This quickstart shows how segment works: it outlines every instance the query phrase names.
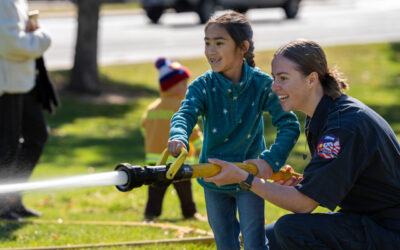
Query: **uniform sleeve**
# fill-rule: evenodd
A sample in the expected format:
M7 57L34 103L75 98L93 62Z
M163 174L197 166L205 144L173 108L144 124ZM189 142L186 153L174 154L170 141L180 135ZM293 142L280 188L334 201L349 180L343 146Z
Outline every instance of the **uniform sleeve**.
M182 101L180 109L173 116L171 120L170 132L170 136L169 141L174 140L178 140L184 142L188 150L190 149L188 141L193 129L196 124L198 120L198 116L203 114L205 109L205 104L204 95L202 94L201 79L197 79L191 84L190 84L184 100Z
M297 190L319 203L321 205L333 211L346 196L353 187L355 182L364 169L368 160L367 151L365 147L363 138L357 132L340 129L336 129L329 131L325 131L317 147L317 152L313 157L303 173L303 179L296 187Z
M25 32L26 21L17 10L16 1L4 1L2 0L0 4L0 55L11 61L25 61L37 58L41 56L46 51L50 45L51 40L49 36L40 28L33 32Z
M277 128L277 133L276 138L274 142L269 149L265 150L260 154L260 158L268 162L276 173L285 163L290 152L296 143L298 138L300 134L300 128L298 120L296 116L293 112L285 112L280 105L279 100L276 94L268 89L264 91L269 91L268 98L264 106L264 111L268 111L272 118L272 125Z

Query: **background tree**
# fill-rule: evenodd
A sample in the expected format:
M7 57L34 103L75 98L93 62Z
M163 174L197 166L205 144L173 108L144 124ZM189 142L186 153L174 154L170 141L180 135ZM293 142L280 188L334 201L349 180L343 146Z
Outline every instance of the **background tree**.
M78 23L77 36L73 69L72 69L69 87L71 91L82 93L96 94L100 93L100 85L98 71L97 55L98 45L98 29L99 13L102 2L101 0L77 0L75 2L78 12Z

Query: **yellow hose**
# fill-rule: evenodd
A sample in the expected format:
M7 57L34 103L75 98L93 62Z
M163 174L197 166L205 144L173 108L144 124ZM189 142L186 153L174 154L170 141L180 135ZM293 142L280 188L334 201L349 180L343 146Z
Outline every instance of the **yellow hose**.
M210 177L215 175L219 173L221 169L220 166L214 164L208 163L204 163L202 164L197 164L191 165L193 172L192 178L206 177ZM271 178L268 178L273 181L284 180L284 181L288 180L293 176L297 178L302 177L302 175L293 171L293 170L289 171L285 169L280 169L278 172L273 174ZM257 175L258 171L256 166L254 164L238 163L234 163L236 166L246 171L255 175Z

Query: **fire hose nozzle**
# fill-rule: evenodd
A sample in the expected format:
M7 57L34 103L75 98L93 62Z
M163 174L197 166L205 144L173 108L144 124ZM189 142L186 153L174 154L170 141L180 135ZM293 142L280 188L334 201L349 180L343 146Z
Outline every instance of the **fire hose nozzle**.
M172 180L166 178L166 174L171 165L151 166L146 166L142 167L137 165L134 166L128 163L122 163L116 166L115 171L122 171L126 173L127 177L127 183L122 185L116 185L117 189L122 192L126 192L143 185L168 185L174 181L179 181L188 179L192 178L193 173L192 168L188 165L183 165L178 171Z
M117 185L116 187L119 191L124 192L126 192L132 190L133 188L142 186L144 183L143 177L141 181L139 176L143 176L144 172L144 168L140 166L132 166L131 164L127 163L121 163L116 166L115 171L121 171L126 173L127 177L127 183L123 185Z

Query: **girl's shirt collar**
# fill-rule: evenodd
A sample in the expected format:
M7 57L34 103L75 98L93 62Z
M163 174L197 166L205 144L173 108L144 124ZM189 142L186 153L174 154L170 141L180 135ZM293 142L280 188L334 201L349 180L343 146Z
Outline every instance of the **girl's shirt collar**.
M235 95L239 95L245 91L250 84L251 79L253 75L254 69L249 66L245 60L243 63L241 82L233 83L228 79L221 74L222 73L212 72L212 73L216 78L217 81L215 81L216 87L220 88L223 92L226 95L230 95L228 96Z

